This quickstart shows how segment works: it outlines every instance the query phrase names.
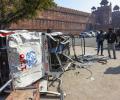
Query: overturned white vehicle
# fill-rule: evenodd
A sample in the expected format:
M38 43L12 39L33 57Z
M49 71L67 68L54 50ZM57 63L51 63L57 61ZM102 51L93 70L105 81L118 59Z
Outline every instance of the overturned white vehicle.
M0 93L11 81L12 83L12 84L15 89L27 87L28 86L39 80L47 75L51 75L51 73L57 72L62 70L61 66L65 61L66 63L66 58L59 53L64 52L70 53L69 52L69 37L67 36L63 36L63 33L59 32L55 32L50 34L46 33L38 32L30 32L26 30L22 30L8 31L1 30L0 33L0 42L1 40L0 49L0 60L1 58L0 65ZM47 87L47 85L48 84L43 84L46 85L45 87ZM42 90L43 89L39 90L42 91Z

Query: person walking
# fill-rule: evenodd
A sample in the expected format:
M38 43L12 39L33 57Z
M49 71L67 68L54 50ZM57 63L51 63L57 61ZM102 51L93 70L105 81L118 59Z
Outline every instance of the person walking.
M112 48L113 54L113 58L116 59L116 53L115 46L115 42L117 42L117 37L115 33L114 33L112 28L109 28L108 33L107 32L106 37L108 45L108 55L110 59L111 57L110 49L111 50Z
M103 31L101 30L100 29L100 33L98 33L96 37L97 47L97 55L99 55L99 52L101 48L101 56L103 56L103 43L105 38L104 37Z

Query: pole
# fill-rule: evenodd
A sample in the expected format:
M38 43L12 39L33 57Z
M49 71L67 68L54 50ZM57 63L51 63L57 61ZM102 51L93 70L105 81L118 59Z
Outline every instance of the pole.
M12 81L12 79L11 79L5 83L0 89L0 94Z

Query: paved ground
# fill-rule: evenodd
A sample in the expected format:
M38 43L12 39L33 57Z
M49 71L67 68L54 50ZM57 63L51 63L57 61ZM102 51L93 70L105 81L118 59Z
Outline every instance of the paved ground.
M81 69L73 70L68 72L64 74L63 79L63 89L67 94L65 100L120 100L120 66L120 51L117 51L117 60L112 59L108 60L108 63L104 65L103 65L99 63L94 63L91 67L87 68L92 71L92 78L86 79L90 74L87 70ZM96 52L95 48L89 48L89 47L87 48L88 54L92 54L90 55L96 54ZM107 52L105 49L104 54L106 56L107 56ZM76 51L78 52L80 48L79 47L75 47L77 48Z
M92 77L90 78L88 78L90 75L89 71L88 71L84 69L78 69L69 71L65 73L62 77L62 82L63 80L62 87L64 91L67 95L65 98L65 100L120 100L120 51L117 51L117 58L116 60L112 59L109 59L107 64L102 64L97 62L93 64L91 64L93 65L87 68L92 71ZM94 55L96 54L96 48L87 47L86 50L87 54ZM49 97L41 100L58 100L60 99ZM76 47L76 49L77 55L81 54L80 49L80 47ZM104 50L104 57L107 57L107 50ZM72 50L71 49L71 54L73 54Z

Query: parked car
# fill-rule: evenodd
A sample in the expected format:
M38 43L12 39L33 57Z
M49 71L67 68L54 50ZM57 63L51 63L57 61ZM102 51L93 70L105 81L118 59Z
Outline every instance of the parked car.
M80 37L86 37L84 38L91 37L93 36L89 33L87 32L81 32L80 35Z
M88 33L92 35L92 37L94 37L96 36L96 33L93 31L91 31Z
M107 33L108 32L103 32L103 35L106 35ZM100 31L98 31L97 30L96 35L100 33Z

